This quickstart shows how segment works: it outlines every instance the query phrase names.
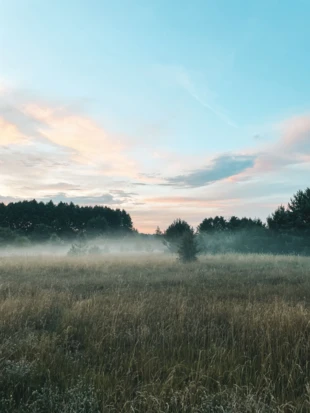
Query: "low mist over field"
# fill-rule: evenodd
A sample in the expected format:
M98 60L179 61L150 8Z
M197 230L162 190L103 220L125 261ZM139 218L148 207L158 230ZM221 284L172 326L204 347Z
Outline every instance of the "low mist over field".
M168 252L168 248L161 241L150 237L145 239L136 239L132 237L124 238L111 237L111 238L106 237L104 238L98 238L89 240L82 244L69 242L62 242L58 245L54 245L51 243L34 243L23 247L13 245L0 248L0 256L54 256L65 256L69 254L72 247L72 245L81 245L81 253L76 255L102 255L104 256L131 255L135 256L149 254L162 254Z

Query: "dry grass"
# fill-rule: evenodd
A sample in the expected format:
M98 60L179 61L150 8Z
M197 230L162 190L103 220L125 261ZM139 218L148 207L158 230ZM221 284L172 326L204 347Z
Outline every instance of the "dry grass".
M33 413L157 412L225 413L250 412L310 412L310 260L306 258L229 255L208 257L194 264L183 265L165 257L136 259L68 258L1 258L0 264L0 412Z

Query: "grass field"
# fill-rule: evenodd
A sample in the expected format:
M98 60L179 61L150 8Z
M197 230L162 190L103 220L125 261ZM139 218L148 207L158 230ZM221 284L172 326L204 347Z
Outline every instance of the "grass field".
M168 257L127 258L123 260L115 258L0 258L0 412L32 413L159 412L231 413L240 412L310 412L310 259L298 257L273 257L254 255L220 255L202 258L198 263L183 265Z

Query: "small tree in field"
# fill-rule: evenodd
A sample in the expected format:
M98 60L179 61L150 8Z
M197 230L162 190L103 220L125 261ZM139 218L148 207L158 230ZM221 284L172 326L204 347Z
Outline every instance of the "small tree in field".
M180 245L180 242L185 233L189 231L193 231L189 224L185 221L180 219L177 219L173 221L173 222L166 230L164 233L163 240L164 245L166 246L171 253L177 253Z
M197 260L198 248L193 229L191 228L190 230L185 232L181 239L178 249L178 253L180 261L184 263L193 262Z

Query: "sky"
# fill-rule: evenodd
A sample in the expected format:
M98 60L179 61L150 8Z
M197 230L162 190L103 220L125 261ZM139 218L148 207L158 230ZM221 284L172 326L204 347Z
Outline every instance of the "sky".
M294 193L309 186L310 160L310 55L308 51L310 39L310 2L306 0L177 0L0 0L0 202L6 203L26 199L51 200L77 203L83 205L103 205L124 209L131 214L135 226L139 231L153 233L158 225L164 230L175 218L183 218L195 227L206 217L222 215L228 218L232 215L265 218L281 204L287 204Z

